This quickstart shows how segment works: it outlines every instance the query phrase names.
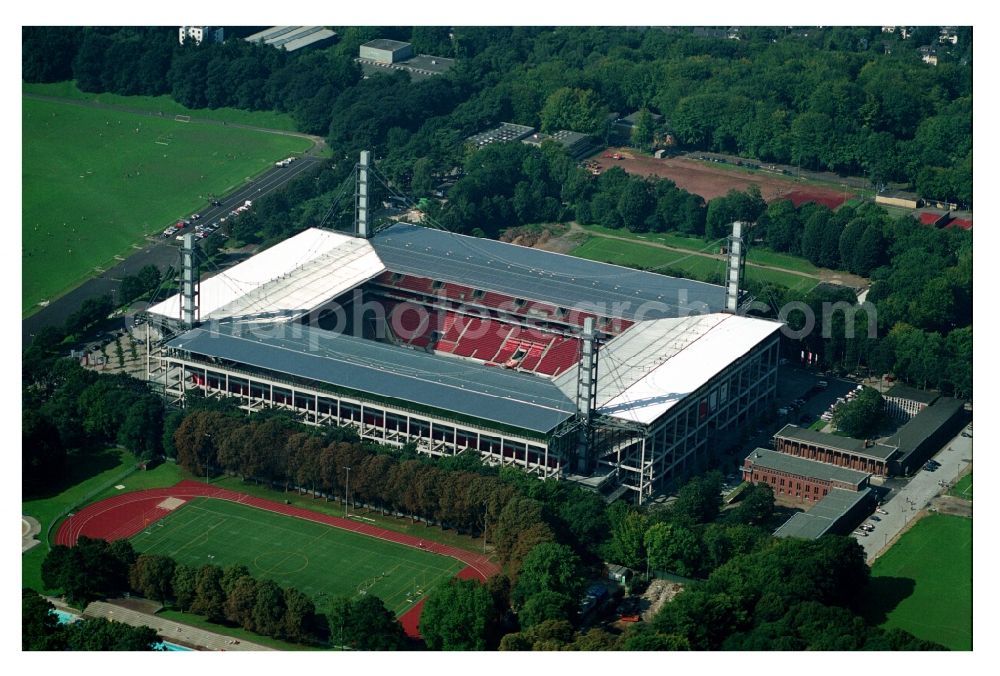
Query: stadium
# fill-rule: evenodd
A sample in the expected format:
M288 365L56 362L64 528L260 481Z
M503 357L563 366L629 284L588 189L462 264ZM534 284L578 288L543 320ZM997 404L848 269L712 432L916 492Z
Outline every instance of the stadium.
M399 222L369 234L362 171L359 175L360 210L353 235L312 227L210 278L198 281L192 240L185 241L182 290L147 311L164 337L152 350L146 374L170 402L181 405L195 389L207 397L233 397L248 413L276 406L307 424L353 426L363 439L397 447L412 444L421 453L439 456L473 452L490 464L514 465L543 479L573 480L612 499L627 496L640 504L706 464L719 443L765 411L775 393L781 323L737 314L743 247L737 223L730 244L730 274L727 288Z

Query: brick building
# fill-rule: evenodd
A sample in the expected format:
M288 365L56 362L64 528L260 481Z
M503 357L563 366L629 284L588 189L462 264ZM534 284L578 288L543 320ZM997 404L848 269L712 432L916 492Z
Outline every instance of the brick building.
M770 485L775 495L806 501L819 501L828 495L831 490L837 489L855 492L862 491L868 487L870 474L862 472L761 448L757 448L745 459L742 471L744 480L756 484L764 483Z
M898 447L821 432L789 424L782 428L774 437L774 448L777 452L883 476L888 476L890 472L890 463L899 453Z

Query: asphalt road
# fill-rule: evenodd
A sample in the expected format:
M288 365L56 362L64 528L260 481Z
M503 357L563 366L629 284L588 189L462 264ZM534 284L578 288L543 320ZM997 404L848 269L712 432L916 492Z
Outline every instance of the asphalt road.
M875 527L868 537L854 535L864 549L869 563L879 556L899 533L923 510L927 508L932 499L945 492L947 488L938 483L942 481L948 485L952 485L972 460L972 438L958 435L932 457L942 465L935 472L921 469L904 485L895 490L888 501L880 507L889 514L876 513L880 520L874 523Z
M79 308L86 299L116 291L119 281L125 276L137 273L143 267L151 264L163 269L178 262L178 243L173 237L165 238L157 233L145 239L141 248L113 267L85 282L32 315L22 320L22 346L26 348L37 331L48 325L62 326L68 317ZM322 158L306 155L284 168L272 168L254 180L243 185L220 199L222 206L207 208L201 212L202 218L197 223L209 224L228 214L231 210L248 200L256 200L281 187L297 176L320 163Z

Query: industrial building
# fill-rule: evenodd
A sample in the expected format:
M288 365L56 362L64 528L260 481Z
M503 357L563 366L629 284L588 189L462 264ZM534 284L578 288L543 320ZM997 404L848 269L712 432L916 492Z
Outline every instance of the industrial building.
M877 492L869 487L856 492L842 489L832 489L826 497L816 504L807 512L798 512L773 532L776 537L795 537L805 539L815 539L827 534L847 535L866 517L871 514L877 503Z
M534 127L510 123L501 123L498 127L472 135L466 139L466 143L477 149L495 143L506 143L519 141L529 136L535 132Z
M335 39L336 32L320 26L276 26L246 37L246 42L254 42L291 52L310 46L327 46Z
M410 43L387 39L376 39L360 45L357 61L366 75L379 72L385 69L401 70L409 73L412 79L440 75L451 69L455 63L455 59L430 55L415 54Z
M307 424L354 426L362 438L397 447L413 444L420 453L439 456L473 451L492 464L514 465L543 478L573 480L613 498L627 494L639 503L710 463L717 439L765 413L776 387L780 323L737 314L742 244L738 231L731 244L732 287L726 288L403 223L369 233L367 222L367 157L358 170L358 218L354 236L312 227L203 282L185 265L183 292L150 307L149 313L161 326L176 325L149 363L149 377L172 403L182 404L194 389L206 397L232 397L248 412L270 407L285 409Z

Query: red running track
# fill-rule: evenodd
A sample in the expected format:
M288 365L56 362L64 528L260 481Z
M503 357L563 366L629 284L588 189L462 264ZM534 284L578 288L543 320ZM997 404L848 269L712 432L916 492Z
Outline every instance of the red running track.
M171 487L126 493L89 505L64 520L56 533L56 544L73 546L81 535L110 541L130 537L171 512L156 506L168 498L188 499L203 497L230 501L346 530L454 558L466 564L466 568L458 573L459 578L485 580L501 570L484 556L461 549L339 517L330 516L294 506L256 497L186 479ZM399 618L409 636L419 637L417 630L423 600Z

